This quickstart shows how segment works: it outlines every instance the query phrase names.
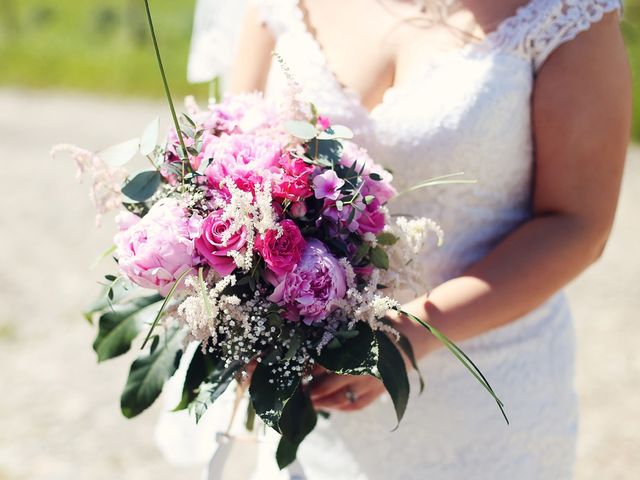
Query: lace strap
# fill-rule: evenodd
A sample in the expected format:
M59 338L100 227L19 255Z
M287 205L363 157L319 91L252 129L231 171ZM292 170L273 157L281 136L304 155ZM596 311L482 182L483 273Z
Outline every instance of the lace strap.
M514 16L505 20L492 35L492 44L504 50L509 50L531 60L533 67L537 71L552 52L562 44L574 39L579 33L589 29L593 24L599 22L606 13L615 11L622 12L622 0L532 0L527 4L520 8Z
M298 26L300 21L299 16L300 13L298 5L298 0L251 0L252 5L256 8L262 20L276 37Z

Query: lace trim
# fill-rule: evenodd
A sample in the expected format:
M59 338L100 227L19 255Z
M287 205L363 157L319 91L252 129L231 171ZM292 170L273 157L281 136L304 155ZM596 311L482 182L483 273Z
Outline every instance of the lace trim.
M518 9L515 15L504 20L492 34L487 38L488 42L492 47L511 52L531 60L536 71L540 68L549 55L560 45L573 39L580 33L588 29L595 23L599 22L605 14L614 11L622 12L622 5L621 0L531 0L529 3Z

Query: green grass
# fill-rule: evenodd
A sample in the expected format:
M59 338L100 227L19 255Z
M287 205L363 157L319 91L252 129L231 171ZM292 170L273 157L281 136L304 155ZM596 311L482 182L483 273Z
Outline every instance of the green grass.
M133 96L158 97L162 96L162 87L146 26L142 0L0 0L0 84L36 88L53 87ZM186 66L191 30L194 0L150 0L170 83L176 98L192 93L201 96L206 95L206 86L189 86L186 80ZM634 74L634 138L640 141L640 0L627 0L623 27Z
M146 25L143 0L1 0L0 8L0 85L14 85L37 88L51 87L149 97L162 96L162 86ZM150 0L170 84L178 96L191 92L201 93L207 90L203 87L196 88L186 83L186 65L190 39L194 0Z

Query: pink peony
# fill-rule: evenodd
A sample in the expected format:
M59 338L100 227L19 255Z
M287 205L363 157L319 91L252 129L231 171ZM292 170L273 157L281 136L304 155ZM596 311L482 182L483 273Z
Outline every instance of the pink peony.
M254 94L247 94L228 96L220 103L212 106L208 116L204 122L204 128L217 132L231 134L246 133L254 133L260 131L268 130L275 127L278 123L278 117L273 105L265 101L261 95L253 93Z
M218 138L214 138L208 146L208 157L213 159L205 171L209 186L213 189L225 192L221 185L223 181L232 180L242 191L253 191L257 185L264 183L265 179L271 176L271 172L277 170L282 153L283 145L279 142L267 137L250 135L224 135Z
M123 275L136 284L144 288L157 289L159 293L166 296L178 278L186 271L190 270L195 265L194 256L193 226L188 216L188 212L174 200L165 200L159 202L152 207L145 217L136 221L131 215L119 216L118 223L121 230L114 238L119 268Z
M195 241L195 246L198 252L215 271L222 276L230 275L235 269L236 265L229 252L240 252L246 245L247 241L244 227L239 231L232 234L228 241L223 242L223 237L229 228L230 224L230 220L222 221L222 210L216 210L207 217L202 224L200 234Z
M293 270L300 260L305 246L305 241L300 231L295 223L291 220L284 220L279 224L282 228L282 232L279 237L276 230L268 230L263 237L259 237L256 242L256 249L260 254L264 260L269 270L279 277Z
M299 321L301 316L304 323L309 324L325 319L331 311L331 302L343 298L346 292L346 278L344 270L335 257L329 253L325 245L317 239L309 239L306 244L300 262L292 272L286 274L276 286L274 291L269 300L286 307L286 318L292 321Z

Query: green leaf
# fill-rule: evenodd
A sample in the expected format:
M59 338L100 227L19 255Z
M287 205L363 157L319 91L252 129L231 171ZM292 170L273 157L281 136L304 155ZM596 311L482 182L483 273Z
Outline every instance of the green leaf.
M140 138L135 138L130 140L129 140L107 148L98 152L97 156L110 166L115 167L119 167L124 165L130 161L138 152L140 147Z
M151 154L155 149L158 143L160 123L160 119L157 117L145 128L140 139L140 153L145 156Z
M185 332L177 327L173 327L167 333L165 337L160 340L157 347L153 353L139 358L132 364L127 382L121 398L121 411L128 419L136 416L148 408L159 396L165 383L176 371L182 350L182 344Z
M316 127L312 124L308 122L292 120L285 122L285 128L287 132L296 137L305 140L310 140L316 137L317 133Z
M377 239L378 244L386 246L391 246L398 242L399 238L391 233L389 232L383 232L376 237Z
M342 139L351 140L354 136L353 132L347 127L342 125L333 125L328 129L318 134L317 138L321 140Z
M279 468L283 469L295 461L299 445L310 432L315 428L317 421L317 414L310 399L309 394L300 384L292 396L287 402L283 410L279 425L282 437L277 449L276 456Z
M382 178L379 174L375 173L370 173L369 176L370 179L376 181L382 181Z
M403 334L399 334L398 345L407 357L418 376L420 385L420 393L424 392L425 384L424 378L419 368L414 352L413 347L409 339Z
M322 366L328 370L339 374L360 375L368 374L373 375L377 373L375 370L378 360L378 349L376 340L370 326L362 322L357 322L354 329L359 333L355 336L342 340L339 338L333 338L337 341L336 348L324 347L319 355L313 352L314 359Z
M209 406L215 402L227 389L234 379L236 374L243 366L242 362L238 361L234 361L226 368L221 364L215 369L207 384L201 387L197 397L192 404L196 419L196 422L199 422Z
M162 177L158 171L152 170L150 171L144 171L138 174L127 182L125 184L122 188L122 193L130 199L138 202L142 202L149 199L156 191L160 185Z
M202 348L198 347L194 353L186 373L181 400L179 404L175 407L173 411L178 411L186 409L198 396L201 387L216 368L220 367L220 360L207 351L203 353Z
M385 270L389 268L389 258L385 250L381 246L377 246L372 248L370 252L370 258L372 263L378 268Z
M398 427L404 415L409 398L410 388L405 364L401 354L392 341L384 332L377 330L375 334L379 349L378 370L384 385L391 397L395 409L398 422Z
M91 323L93 323L94 316L107 310L112 308L115 303L116 303L126 296L132 290L128 290L123 282L118 282L113 285L104 286L96 300L84 309L83 316ZM113 293L113 298L109 300L108 293L111 289Z
M162 297L159 294L146 297L138 298L131 301L125 305L120 307L114 307L114 310L104 313L99 320L99 332L93 344L93 348L98 356L98 361L101 362L116 357L129 351L132 342L142 329L142 320L139 314L148 307L161 301Z
M284 364L275 362L270 365L264 360L257 365L253 373L249 392L255 410L257 414L265 423L279 432L279 422L285 405L294 393L299 384L301 379L299 374L291 372L289 376L283 376L282 373L277 371L280 367L284 367Z

